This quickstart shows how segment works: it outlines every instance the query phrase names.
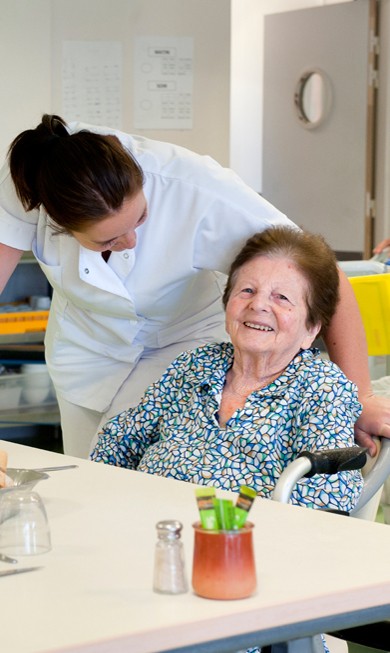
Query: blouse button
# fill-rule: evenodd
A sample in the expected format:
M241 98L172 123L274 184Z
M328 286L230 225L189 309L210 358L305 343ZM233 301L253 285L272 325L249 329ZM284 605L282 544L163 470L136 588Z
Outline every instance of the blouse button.
M89 269L87 268L84 269L85 274L89 274Z
M129 256L128 252L125 252L123 255L124 258L127 259L129 258Z

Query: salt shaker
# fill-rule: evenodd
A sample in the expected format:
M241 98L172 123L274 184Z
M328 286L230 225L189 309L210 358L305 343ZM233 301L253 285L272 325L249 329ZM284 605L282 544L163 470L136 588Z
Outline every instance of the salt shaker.
M181 536L182 524L176 520L163 520L156 524L158 539L155 550L153 591L166 594L179 594L187 592L188 588L185 571L183 543L180 538Z

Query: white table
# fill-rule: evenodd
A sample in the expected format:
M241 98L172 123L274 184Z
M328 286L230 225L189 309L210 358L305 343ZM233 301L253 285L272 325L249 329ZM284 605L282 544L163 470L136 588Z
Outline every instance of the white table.
M44 565L40 571L0 578L0 650L9 653L67 652L80 653L151 653L189 647L187 651L233 651L250 645L271 643L390 617L390 530L388 526L257 499L250 516L255 525L255 544L259 591L252 598L239 601L212 601L199 598L192 593L172 597L152 593L152 580L156 521L168 518L180 519L184 526L183 534L189 577L192 557L192 523L198 518L193 485L112 467L3 441L0 446L9 452L9 467L37 467L77 462L78 469L52 472L49 479L39 483L36 488L44 499L51 526L53 550L45 555L21 558L19 565ZM0 569L11 567L0 561Z

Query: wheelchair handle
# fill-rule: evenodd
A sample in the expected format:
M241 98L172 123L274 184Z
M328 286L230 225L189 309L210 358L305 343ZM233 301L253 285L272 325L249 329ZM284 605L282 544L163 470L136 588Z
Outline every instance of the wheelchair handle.
M305 457L309 460L311 465L310 470L305 473L305 477L309 478L316 474L335 474L347 470L352 470L361 469L365 465L367 458L367 448L355 446L340 449L322 450L316 452L304 451L298 454L297 458Z
M303 477L310 477L316 474L332 474L349 469L350 470L362 468L365 464L367 455L367 449L361 447L355 446L346 448L327 450L323 450L316 452L303 451L286 467L280 476L275 486L271 499L283 503L289 503L292 492L297 482Z

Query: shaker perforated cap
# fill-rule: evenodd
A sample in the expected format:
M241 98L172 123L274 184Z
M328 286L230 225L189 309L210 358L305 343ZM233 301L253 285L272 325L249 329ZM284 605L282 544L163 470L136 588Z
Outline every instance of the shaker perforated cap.
M156 527L159 539L176 539L180 538L181 532L183 526L181 522L177 520L164 520L157 522Z

